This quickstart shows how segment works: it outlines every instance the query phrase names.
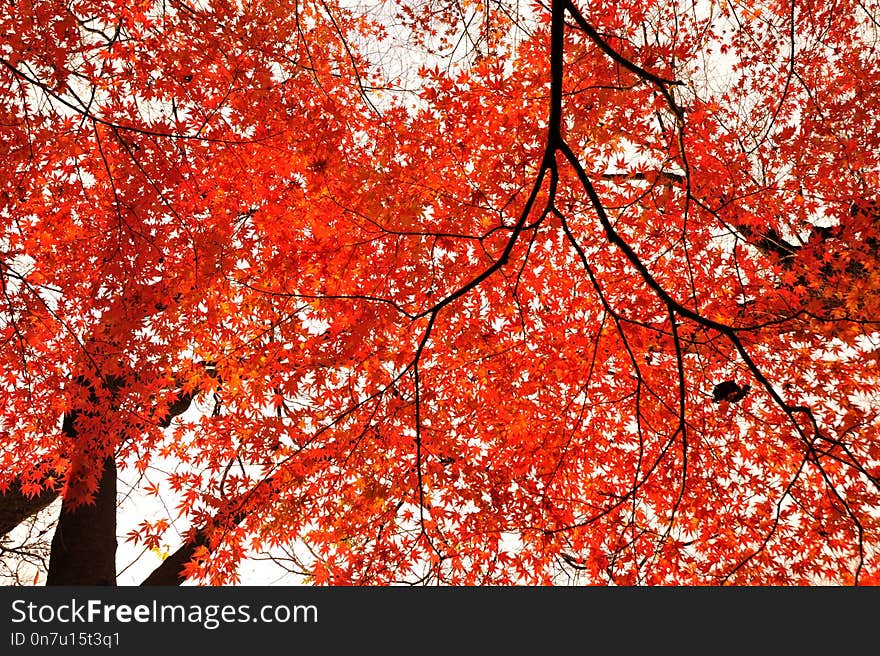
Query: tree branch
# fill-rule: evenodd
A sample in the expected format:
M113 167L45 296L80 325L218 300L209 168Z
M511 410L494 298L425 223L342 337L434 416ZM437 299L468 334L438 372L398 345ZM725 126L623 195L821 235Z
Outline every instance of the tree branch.
M39 494L28 496L22 490L22 479L16 478L5 493L0 496L0 537L5 536L25 520L45 509L60 495L56 486L44 487ZM57 472L50 472L43 479L55 478L59 476Z

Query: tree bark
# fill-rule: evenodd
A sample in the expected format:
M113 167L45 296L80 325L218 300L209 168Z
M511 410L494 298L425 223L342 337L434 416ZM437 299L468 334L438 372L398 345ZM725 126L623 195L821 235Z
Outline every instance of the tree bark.
M203 546L210 550L212 547L210 537L210 523L197 530L194 538L184 544L162 562L141 584L142 586L153 585L175 586L183 584L187 579L183 572L183 566L190 561L197 548ZM241 509L233 515L216 515L213 522L214 527L223 525L230 526L237 525L244 521L248 514L247 509ZM271 487L273 479L269 478L258 485ZM250 495L243 495L243 499Z
M116 585L116 528L117 476L115 458L111 456L104 460L102 473L94 502L80 504L74 507L65 499L52 541L47 585L90 585L109 586ZM58 492L46 491L38 497L29 499L20 493L20 488L14 487L0 498L0 526L4 534L57 498ZM170 425L171 419L185 412L190 406L193 395L181 392L158 422L163 427ZM64 418L63 431L72 440L79 438L75 423L80 413L76 411ZM191 551L182 562L187 562L192 555Z
M140 585L145 586L178 586L184 583L187 577L183 574L183 567L192 557L199 546L209 547L209 541L207 535L203 530L199 530L194 539L181 546L177 551L166 558Z
M63 501L59 521L53 537L46 585L76 585L109 586L116 585L116 521L117 479L115 458L111 456L105 459L101 478L94 502L81 504L73 509L67 500Z

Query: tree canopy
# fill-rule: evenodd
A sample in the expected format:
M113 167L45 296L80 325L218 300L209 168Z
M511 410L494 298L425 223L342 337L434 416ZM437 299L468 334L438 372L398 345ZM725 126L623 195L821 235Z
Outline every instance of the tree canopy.
M876 0L647 0L455 1L7 0L0 15L0 395L0 515L6 532L59 496L63 499L48 567L48 583L115 583L117 471L135 475L141 494L174 500L163 517L148 517L122 540L177 549L145 582L231 584L248 554L275 550L279 564L317 584L760 584L873 583L880 580L880 204L880 11Z

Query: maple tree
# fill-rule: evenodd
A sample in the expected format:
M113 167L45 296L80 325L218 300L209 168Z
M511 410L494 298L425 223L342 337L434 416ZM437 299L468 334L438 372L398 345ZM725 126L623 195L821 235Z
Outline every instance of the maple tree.
M173 550L144 584L235 583L247 555L281 548L280 563L317 584L537 584L567 582L630 584L870 584L880 577L880 370L880 166L880 13L872 1L750 0L494 3L395 0L359 6L334 0L261 2L154 0L16 0L0 12L0 244L2 248L0 517L4 534L61 497L48 566L48 584L115 584L117 537L117 472L133 473L143 495L180 500L163 517L147 517L120 540Z

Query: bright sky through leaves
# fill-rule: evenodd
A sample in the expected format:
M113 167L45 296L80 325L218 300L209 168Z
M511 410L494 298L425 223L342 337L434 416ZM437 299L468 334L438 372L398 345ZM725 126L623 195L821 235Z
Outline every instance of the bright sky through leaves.
M270 551L278 568L317 584L755 584L876 583L880 574L880 450L878 414L880 275L878 4L873 0L568 2L311 2L16 0L0 12L0 492L63 497L61 521L111 498L118 471L119 493L156 501L119 536L129 549L180 555L180 575L193 583L236 584L243 559ZM95 532L115 538L115 523Z

